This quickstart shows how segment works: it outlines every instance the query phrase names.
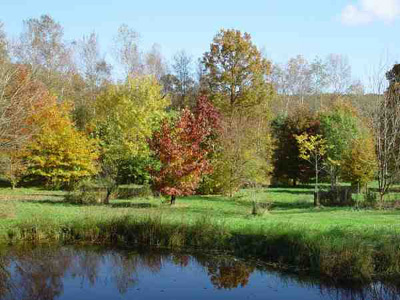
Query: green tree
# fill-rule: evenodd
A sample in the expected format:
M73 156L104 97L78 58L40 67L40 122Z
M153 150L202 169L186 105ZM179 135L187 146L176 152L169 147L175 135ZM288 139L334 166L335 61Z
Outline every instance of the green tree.
M149 152L147 140L155 129L158 128L161 121L166 115L165 109L169 104L169 97L162 97L162 88L152 76L142 76L144 77L128 78L124 84L116 85L111 85L97 98L95 106L96 116L95 124L100 127L100 136L104 141L105 150L112 155L114 154L119 157L128 156L147 156Z
M360 137L361 129L361 121L358 117L355 109L347 102L337 100L331 109L320 114L321 126L321 131L323 136L326 140L328 145L327 152L327 170L331 179L331 187L336 188L341 169L342 162L344 155L350 151L354 140Z
M169 98L162 95L162 88L153 76L138 76L134 78L128 77L125 83L116 85L110 85L96 100L94 109L95 113L94 124L94 131L96 136L100 139L100 143L102 150L101 158L102 166L102 181L106 187L108 196L105 202L109 202L109 197L112 191L119 183L116 179L121 178L120 174L123 173L131 178L146 177L145 163L140 163L149 160L150 154L147 139L151 137L154 130L158 129L161 122L167 115L165 108L170 104ZM127 174L126 170L130 170L133 174ZM128 167L129 162L134 162Z
M273 156L274 166L273 176L274 180L287 182L291 181L294 186L299 182L308 182L313 175L313 171L309 164L299 157L299 146L295 137L297 135L301 135L305 133L311 135L320 134L320 122L317 115L304 105L300 105L290 111L288 115L282 115L275 118L272 123L273 134L275 147Z

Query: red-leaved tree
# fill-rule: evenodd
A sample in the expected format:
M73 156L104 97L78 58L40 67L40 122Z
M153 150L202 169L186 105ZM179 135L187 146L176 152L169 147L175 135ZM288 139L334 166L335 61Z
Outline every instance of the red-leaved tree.
M171 204L174 204L177 196L189 195L193 194L199 183L202 175L212 173L212 167L209 161L209 157L213 149L213 138L218 133L220 126L220 116L218 112L205 96L202 96L198 99L196 108L193 113L187 109L182 110L178 119L172 123L167 120L163 122L160 130L155 132L149 141L149 145L155 156L161 162L161 167L157 169L155 167L151 170L154 180L154 188L162 194L171 196Z

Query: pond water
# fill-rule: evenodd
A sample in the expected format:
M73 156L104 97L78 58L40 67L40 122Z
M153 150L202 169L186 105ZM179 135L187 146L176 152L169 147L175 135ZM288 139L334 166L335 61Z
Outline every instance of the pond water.
M177 299L231 299L305 299L309 300L316 299L400 299L400 289L396 285L370 284L366 286L340 287L316 281L313 279L285 274L270 270L260 264L245 261L232 257L217 255L207 255L165 252L152 250L120 250L91 247L57 247L42 246L34 248L9 248L0 257L0 299L38 299L42 300L59 299L74 300L83 299L87 300L92 299L100 300L107 299Z

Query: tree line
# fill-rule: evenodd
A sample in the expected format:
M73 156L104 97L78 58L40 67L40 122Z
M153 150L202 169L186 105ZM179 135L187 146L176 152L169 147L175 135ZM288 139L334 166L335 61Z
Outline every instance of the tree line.
M126 25L121 25L115 35L113 49L113 65L101 53L97 34L93 33L76 41L66 41L62 26L48 15L24 21L23 31L17 39L8 38L0 22L0 146L2 175L14 186L28 181L52 187L69 187L89 178L104 186L108 193L103 201L107 203L118 185L128 183L149 183L158 192L171 197L171 204L179 196L195 193L232 195L242 187L266 185L275 182L295 184L314 180L318 188L319 178L329 180L333 189L343 180L361 188L374 179L378 180L382 200L400 173L398 88L400 72L397 64L386 74L388 84L376 81L377 91L366 94L362 83L352 79L350 65L345 56L332 54L324 59L316 58L309 63L302 55L291 59L285 64L273 64L252 41L250 35L236 30L220 30L212 40L209 48L197 62L185 51L179 51L169 64L156 43L148 52L140 48L140 35Z

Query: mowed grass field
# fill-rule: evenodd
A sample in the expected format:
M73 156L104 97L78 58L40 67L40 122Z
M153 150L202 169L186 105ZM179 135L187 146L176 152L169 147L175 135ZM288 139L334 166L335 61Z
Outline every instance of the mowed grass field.
M105 218L123 216L133 216L142 217L148 215L156 215L171 222L178 222L191 223L204 218L213 223L220 223L232 229L243 231L251 228L275 225L283 226L290 225L305 227L313 230L324 231L339 227L348 230L367 231L381 229L400 230L400 210L357 209L350 207L331 208L331 207L313 208L313 186L302 188L268 188L256 190L242 190L234 198L219 196L194 196L178 198L176 205L171 206L163 198L148 198L116 199L111 201L110 205L96 205L88 206L65 203L64 199L65 191L51 191L35 188L21 188L13 190L6 188L0 189L0 233L6 233L9 228L21 222L67 222L84 218ZM256 216L252 216L252 202L255 198L259 203L272 202L271 209L263 214Z

